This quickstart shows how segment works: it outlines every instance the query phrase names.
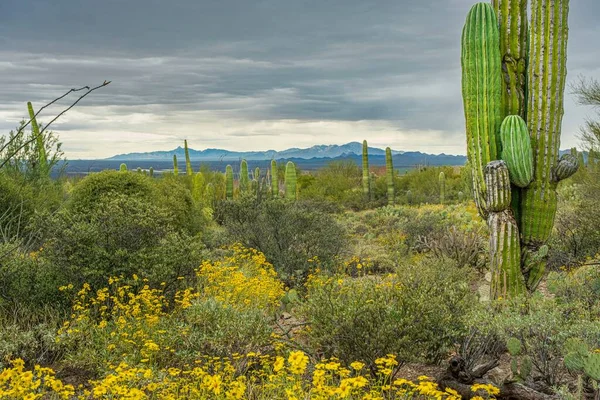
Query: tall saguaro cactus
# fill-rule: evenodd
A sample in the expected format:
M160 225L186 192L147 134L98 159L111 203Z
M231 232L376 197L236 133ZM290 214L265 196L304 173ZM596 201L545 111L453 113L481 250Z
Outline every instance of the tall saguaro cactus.
M187 141L188 140L184 140L185 164L186 162L186 175L188 176L192 176L193 174L193 170L190 157L189 152Z
M233 169L231 165L227 165L226 168L225 178L226 188L226 199L230 200L233 199L234 186L233 183Z
M39 127L36 119L34 110L31 102L27 102L29 116L31 120L32 134L35 140L36 146L35 144L37 155L37 161L41 177L48 177L50 174L50 169L49 165L45 146L45 142L43 134L40 134Z
M240 164L240 170L239 187L240 193L248 191L250 188L250 184L248 172L248 166L247 162L244 158Z
M369 170L368 151L368 147L367 142L368 141L364 140L362 146L362 184L364 197L368 200L370 200L370 177Z
M443 171L439 174L440 195L440 204L442 204L443 206L445 199L445 175Z
M387 190L388 204L393 206L395 197L394 188L394 176L393 163L391 150L388 146L386 149L386 174Z
M286 165L285 174L285 198L289 200L297 200L297 180L295 164L289 160Z
M275 198L279 196L279 185L277 169L277 164L275 160L271 160L271 193L274 199Z
M491 234L490 244L492 279L492 293L493 297L508 296L535 290L544 273L547 250L546 242L551 232L557 207L556 188L558 182L577 172L578 158L569 154L558 159L563 111L563 97L566 75L566 49L568 34L567 24L569 0L531 0L531 23L527 24L527 0L492 0L492 4L476 3L468 14L462 37L462 84L467 136L469 162L472 168L475 200L481 215L487 219Z
M179 171L178 168L178 164L177 157L174 153L173 158L173 172L175 176L178 176Z

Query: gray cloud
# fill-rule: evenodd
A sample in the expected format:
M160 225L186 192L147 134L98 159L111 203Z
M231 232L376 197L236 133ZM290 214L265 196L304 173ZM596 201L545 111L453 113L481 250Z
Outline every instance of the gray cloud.
M25 116L24 103L29 100L38 106L75 86L113 80L111 85L93 94L55 125L69 157L109 156L116 152L173 148L186 136L199 149L210 143L237 150L336 143L364 139L406 150L439 149L448 153L464 153L464 124L461 103L459 45L461 28L473 0L382 0L375 2L352 0L170 0L103 0L3 0L0 5L0 129L5 133ZM600 38L596 17L600 12L600 4L594 0L571 1L569 56L569 80L581 74L600 78L600 49L594 45ZM562 147L576 144L575 135L588 110L576 106L571 96L567 96Z

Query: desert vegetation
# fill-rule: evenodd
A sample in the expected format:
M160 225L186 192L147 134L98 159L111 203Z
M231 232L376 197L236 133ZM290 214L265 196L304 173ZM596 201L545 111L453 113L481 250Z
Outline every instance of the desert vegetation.
M527 1L498 0L474 5L467 17L462 39L463 91L469 161L464 167L417 166L404 173L394 169L391 148L386 148L386 167L370 167L367 140L363 142L362 164L337 161L309 174L287 160L272 160L269 168L260 170L244 159L220 172L193 163L185 140L185 168L180 168L175 155L173 169L161 171L121 168L79 177L49 177L64 156L57 135L38 122L33 106L28 104L29 119L0 141L0 398L5 399L491 399L579 399L600 397L600 129L596 118L586 122L581 135L581 148L559 155L566 54L568 0L531 0L532 20L527 24ZM600 107L600 83L583 79L572 87L582 105Z

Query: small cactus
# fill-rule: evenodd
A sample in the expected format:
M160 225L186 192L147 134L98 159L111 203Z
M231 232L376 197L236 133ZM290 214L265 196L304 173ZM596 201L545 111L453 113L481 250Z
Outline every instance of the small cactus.
M149 176L152 177L154 176L154 171L153 167L150 167L149 170Z
M126 172L127 170L127 165L125 163L121 163L120 166L119 171L122 172Z

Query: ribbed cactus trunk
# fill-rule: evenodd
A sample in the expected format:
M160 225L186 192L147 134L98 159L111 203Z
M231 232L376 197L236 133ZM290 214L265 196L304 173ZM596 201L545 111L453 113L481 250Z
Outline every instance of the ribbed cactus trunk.
M193 174L193 170L190 157L189 152L187 141L188 140L184 140L185 164L186 162L186 175L188 176L192 176Z
M285 198L289 200L297 200L297 182L296 169L294 163L290 161L286 164L285 175Z
M556 187L559 179L554 173L557 167L563 112L563 97L566 78L566 54L568 34L567 23L569 0L532 0L531 30L529 52L527 123L529 129L534 160L535 169L532 183L522 191L520 229L523 249L531 258L549 238L553 225L557 207ZM528 267L527 282L529 288L535 289L543 276L546 261L542 261Z
M445 201L445 175L443 171L439 173L440 198L440 204L442 204L443 205Z
M279 185L277 169L277 165L275 160L271 160L271 193L273 198L277 198L279 195Z
M173 172L175 176L178 176L179 171L178 166L177 156L174 153L173 158Z
M227 165L226 168L225 178L226 190L226 199L230 200L233 199L234 184L233 183L233 169L231 165Z
M387 190L388 204L393 205L395 201L394 184L394 173L392 155L391 150L388 146L386 149L386 174Z
M362 146L362 181L363 193L366 200L370 200L370 177L369 170L368 151L368 147L367 142L368 141L364 140Z
M491 232L490 241L490 259L492 271L491 294L494 298L504 298L517 295L525 291L524 279L520 269L521 261L520 252L514 250L519 248L519 232L517 224L510 209L511 203L511 188L508 168L503 160L489 162L485 168L485 175L487 191L486 205L489 212L488 223Z
M31 120L32 132L33 137L36 144L37 160L38 167L39 169L40 177L49 177L50 173L46 151L45 147L45 143L43 134L40 134L39 127L36 119L34 110L31 102L27 102L29 116Z
M576 156L568 154L558 159L563 108L563 97L566 74L566 60L568 0L532 0L531 24L527 25L527 0L492 0L492 5L481 3L474 5L467 17L462 40L463 95L465 113L469 161L472 168L476 202L481 215L488 220L491 238L490 242L493 297L504 297L535 290L543 276L548 248L545 244L551 232L557 207L556 188L558 181L572 175L577 169L579 162Z
M240 164L240 170L239 187L240 193L248 191L250 188L250 184L248 170L248 165L246 161L247 160L242 160Z

